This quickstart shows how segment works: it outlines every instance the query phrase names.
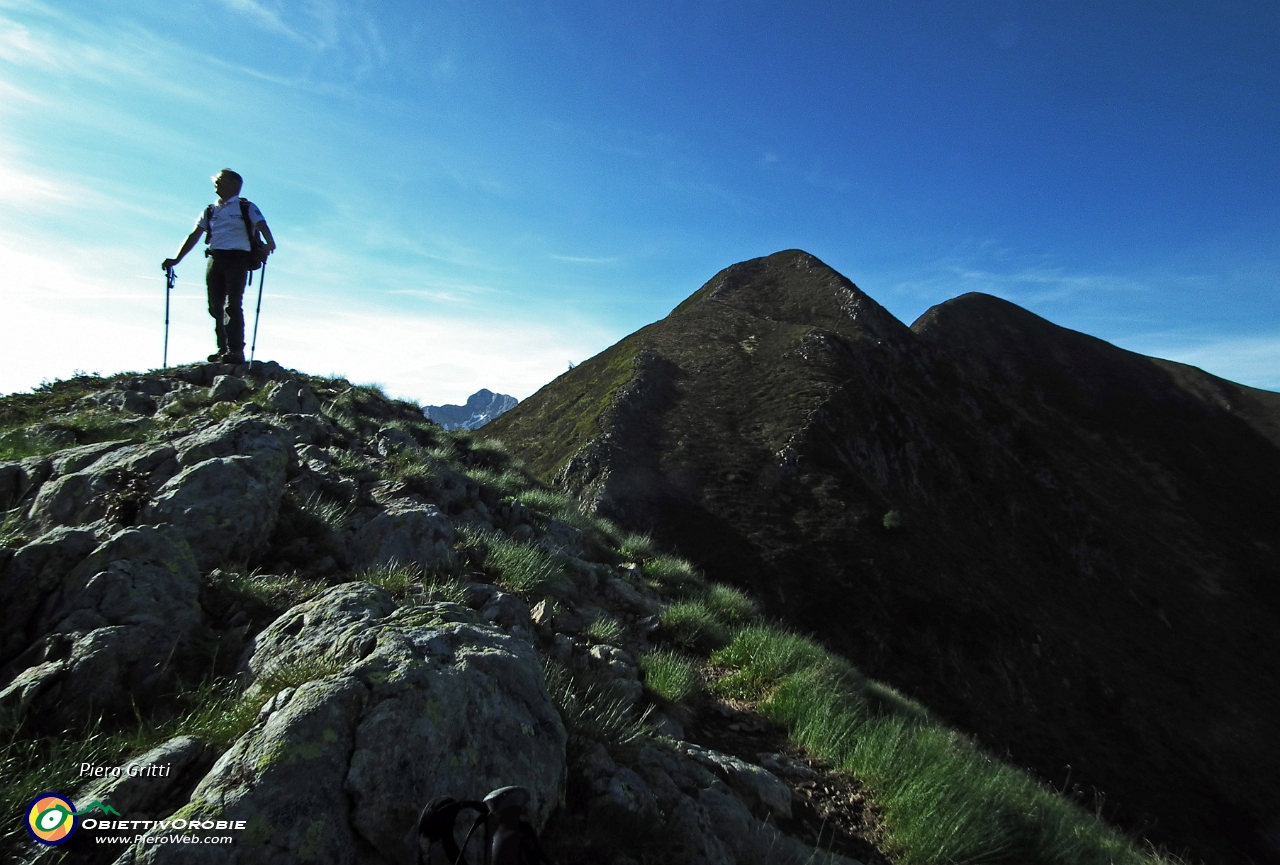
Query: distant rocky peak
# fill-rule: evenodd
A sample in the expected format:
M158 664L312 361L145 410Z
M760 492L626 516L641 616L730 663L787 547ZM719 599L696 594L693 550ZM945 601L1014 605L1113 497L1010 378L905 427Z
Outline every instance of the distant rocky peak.
M854 283L808 252L792 249L732 265L719 272L698 291L678 307L673 314L678 314L707 302L718 302L762 319L828 330L848 337L890 341L896 344L911 343L914 338L909 328L858 288Z
M517 405L518 401L515 397L495 393L487 389L481 389L469 397L464 405L424 406L423 411L427 417L447 430L459 428L476 429L486 424Z

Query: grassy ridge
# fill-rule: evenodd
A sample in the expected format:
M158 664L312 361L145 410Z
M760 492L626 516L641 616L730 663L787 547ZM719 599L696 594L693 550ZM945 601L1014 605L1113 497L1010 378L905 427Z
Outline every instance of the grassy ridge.
M1002 763L934 720L923 707L860 675L852 666L801 636L772 625L756 623L740 630L728 646L712 655L713 661L733 669L712 687L725 695L754 701L759 712L787 727L794 742L863 782L883 815L886 837L892 852L904 865L1033 862L1059 865L1112 865L1167 862L1169 857L1139 848L1126 837L1021 770Z

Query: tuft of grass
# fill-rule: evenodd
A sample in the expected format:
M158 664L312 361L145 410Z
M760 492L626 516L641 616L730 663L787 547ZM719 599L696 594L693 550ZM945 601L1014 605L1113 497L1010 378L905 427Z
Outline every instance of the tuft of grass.
M230 593L248 595L272 610L281 611L315 597L329 587L324 581L307 579L296 575L284 575L262 574L255 570L248 573L228 567L210 576L216 587Z
M630 533L624 536L618 545L618 552L623 559L630 562L639 563L655 558L660 554L651 536L647 534Z
M544 675L548 691L561 716L569 737L569 758L572 763L586 745L598 741L614 754L624 752L639 741L654 735L649 719L652 706L637 714L628 702L616 694L607 682L575 674L562 665L548 658L543 658Z
M425 597L432 601L445 601L460 604L465 604L468 598L465 580L460 575L440 572L432 572L424 577L423 584Z
M428 598L435 600L445 600L457 603L464 603L467 597L464 580L459 574L436 570L426 571L421 566L394 563L367 569L355 575L354 580L367 582L382 588L398 599L403 599L419 587Z
M622 642L625 636L625 631L621 623L613 617L606 614L601 614L584 628L583 635L594 643L617 646Z
M704 584L703 578L689 562L672 555L661 554L646 562L643 567L644 573L652 580L657 582L659 586L680 596L686 596L699 590Z
M320 493L315 493L299 506L301 510L323 523L332 532L340 532L346 528L355 514L354 504L350 502L342 502Z
M484 570L492 575L503 589L529 599L542 599L557 586L568 580L560 563L541 546L517 542L492 529L464 525L460 529L463 539L463 546Z
M388 565L378 565L355 574L353 579L378 586L397 598L403 598L414 586L422 581L423 569L419 566L393 563Z
M361 471L372 468L372 464L363 457L347 450L335 449L332 453L332 465L339 474L352 477Z
M694 695L702 688L703 682L696 663L690 658L682 654L666 649L658 649L641 657L639 663L644 676L645 686L654 694L662 699L672 703L679 703Z
M158 415L164 418L174 419L179 418L213 405L207 388L196 387L178 391L172 399L158 411ZM265 391L258 391L250 397L250 401L258 402Z
M6 512L0 522L0 548L17 548L25 545L35 538L34 531L26 524L20 507Z
M666 628L675 642L691 649L712 649L720 647L729 642L731 635L729 628L717 617L716 612L700 599L689 599L676 602L667 607L660 615L661 624Z
M482 490L488 491L495 499L518 499L527 491L533 488L537 484L532 478L517 470L509 469L499 472L494 470L481 468L470 468L466 473L481 486Z
M770 625L756 624L741 629L730 644L712 655L713 662L736 668L712 687L717 693L757 701L757 711L786 726L793 741L844 771L858 777L867 787L883 816L885 837L891 855L904 865L932 863L1048 863L1052 865L1137 865L1165 861L1141 849L1124 836L1020 770L1004 765L957 733L938 724L923 708L884 686L866 679L847 663L801 635Z
M746 623L759 613L759 605L743 592L733 587L721 584L712 583L708 585L702 595L703 601L719 620L732 626Z
M736 633L731 643L712 654L712 662L734 668L733 672L717 681L713 687L716 692L728 697L753 701L761 699L786 676L799 670L812 668L825 660L823 649L803 636L774 625L747 625Z
M18 429L0 433L0 461L17 461L28 457L44 455L71 446L60 436L36 432L25 429Z

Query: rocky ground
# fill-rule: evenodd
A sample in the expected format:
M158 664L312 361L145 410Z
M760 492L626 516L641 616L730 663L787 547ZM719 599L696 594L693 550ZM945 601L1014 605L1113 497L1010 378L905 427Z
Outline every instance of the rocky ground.
M726 704L697 687L676 701L659 694L646 671L657 650L675 649L694 661L707 647L667 615L674 601L706 587L695 572L539 485L496 444L438 428L416 406L340 380L317 379L262 362L234 366L205 364L112 379L82 377L0 400L0 511L0 703L8 743L2 765L7 812L17 815L36 794L57 790L80 807L102 801L128 821L200 821L202 836L233 835L231 845L156 843L174 829L132 823L129 843L99 843L95 837L117 834L82 828L60 847L40 847L11 819L0 842L11 861L400 863L414 861L417 812L436 795L475 799L496 787L517 783L533 793L528 815L557 863L885 862L875 845L876 818L857 785L803 754L746 706ZM75 767L96 760L145 770L86 782Z

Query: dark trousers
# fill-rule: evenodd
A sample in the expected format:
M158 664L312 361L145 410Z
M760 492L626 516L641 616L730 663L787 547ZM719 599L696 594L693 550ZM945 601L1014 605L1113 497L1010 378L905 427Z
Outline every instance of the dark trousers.
M249 253L236 250L212 250L208 262L206 274L209 313L214 318L218 353L243 352L245 327L242 305L248 273Z

